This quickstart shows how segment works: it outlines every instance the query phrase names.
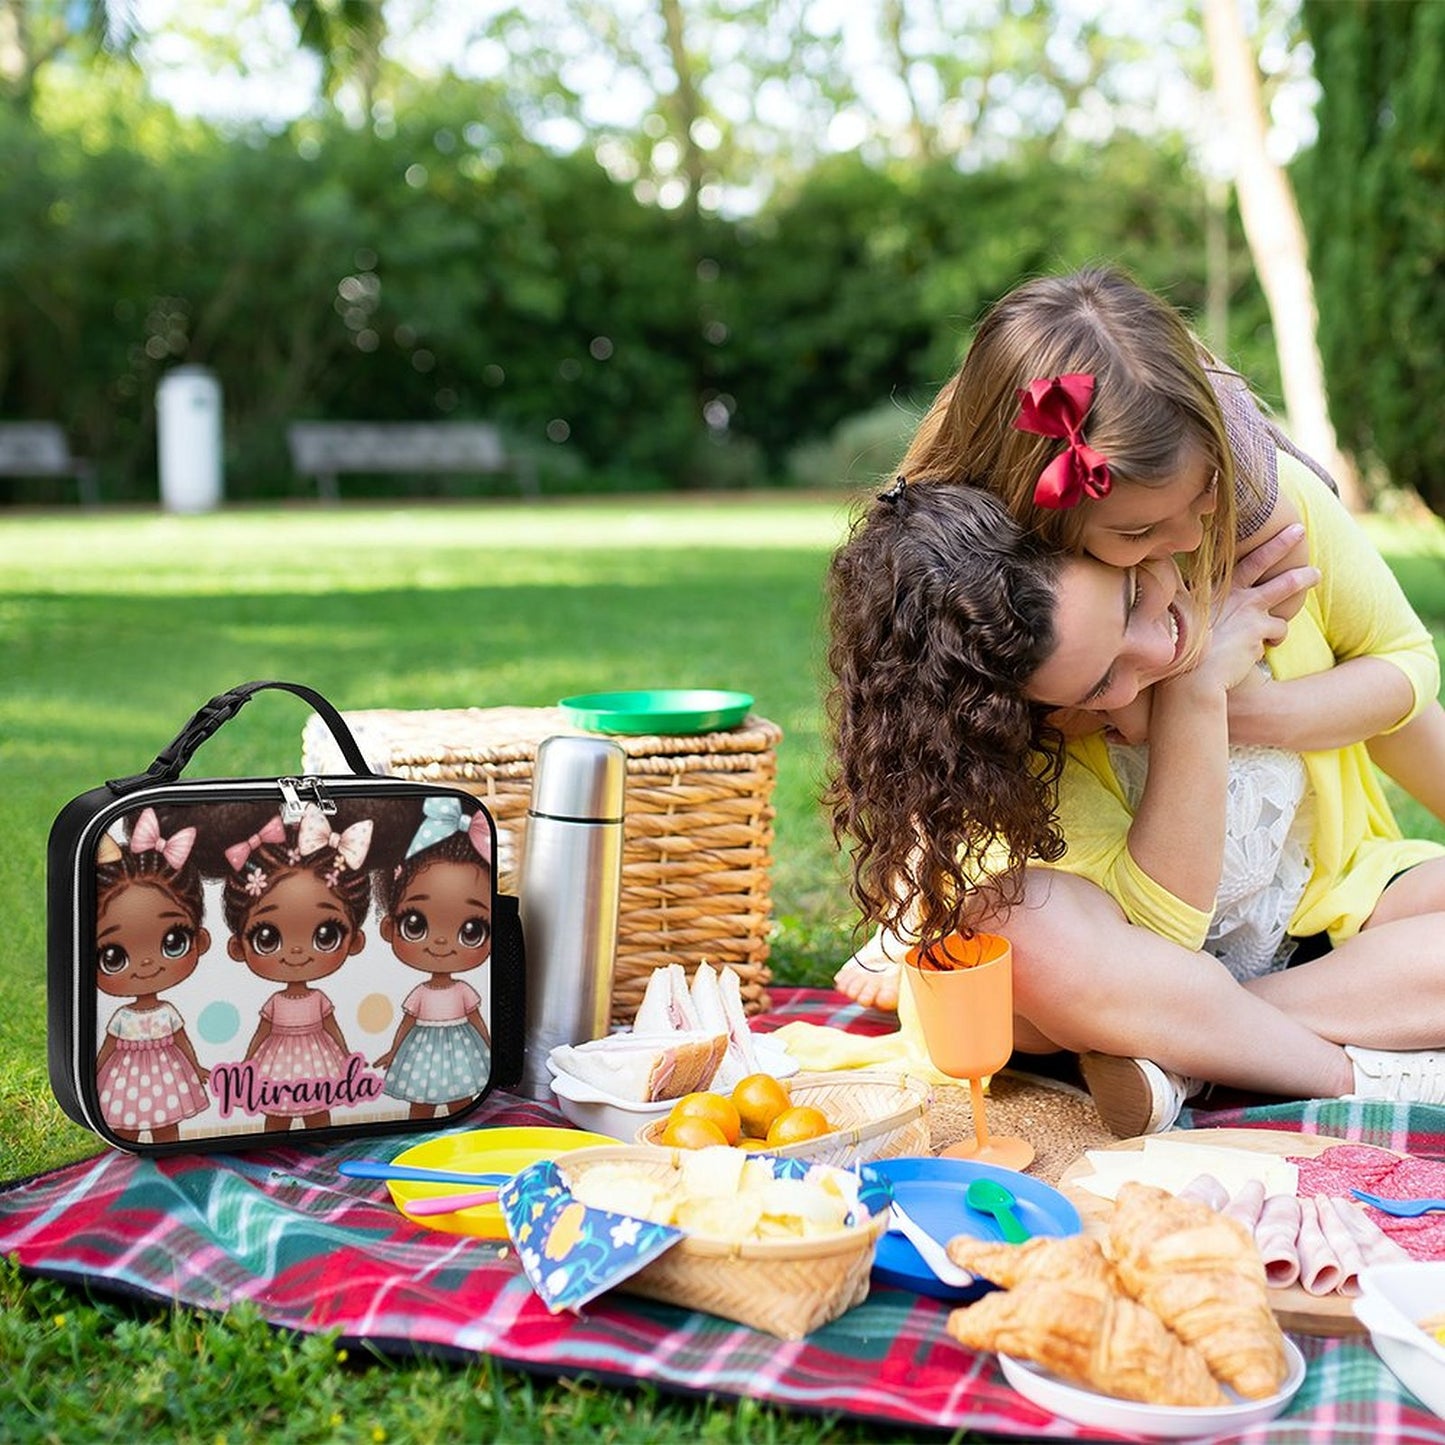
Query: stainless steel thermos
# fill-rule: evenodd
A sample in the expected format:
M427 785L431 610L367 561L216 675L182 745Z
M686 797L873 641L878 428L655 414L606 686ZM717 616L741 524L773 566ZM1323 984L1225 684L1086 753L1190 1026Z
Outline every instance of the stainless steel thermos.
M541 742L535 762L531 800L526 823L518 891L527 962L525 1053L521 1092L534 1099L551 1101L546 1055L553 1047L600 1038L608 1032L617 942L623 837L626 755L619 744L597 737L554 736Z

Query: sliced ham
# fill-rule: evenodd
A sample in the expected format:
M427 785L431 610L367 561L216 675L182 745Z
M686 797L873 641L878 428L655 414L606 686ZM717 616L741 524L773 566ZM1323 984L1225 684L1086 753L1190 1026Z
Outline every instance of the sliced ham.
M1225 1186L1211 1174L1201 1173L1178 1191L1178 1198L1192 1199L1204 1203L1217 1212L1227 1213L1230 1202L1230 1196Z
M1300 1200L1300 1226L1298 1236L1299 1269L1299 1284L1311 1295L1327 1295L1335 1292L1343 1278L1343 1268L1323 1227L1318 1196Z
M1350 1209L1343 1200L1332 1196L1320 1195L1313 1198L1322 1234L1338 1265L1338 1275L1333 1292L1345 1295L1360 1294L1359 1273L1364 1263L1360 1246L1344 1215Z
M1301 1209L1298 1197L1277 1195L1264 1200L1255 1227L1255 1240L1265 1266L1267 1283L1273 1288L1286 1288L1298 1282L1301 1270L1300 1247Z
M1261 1180L1249 1180L1221 1207L1221 1212L1237 1220L1253 1235L1256 1231L1266 1199L1265 1186Z
M1342 1200L1334 1200L1337 1208L1356 1241L1366 1266L1371 1266L1402 1261L1410 1257L1407 1251L1380 1228L1361 1205L1352 1204Z

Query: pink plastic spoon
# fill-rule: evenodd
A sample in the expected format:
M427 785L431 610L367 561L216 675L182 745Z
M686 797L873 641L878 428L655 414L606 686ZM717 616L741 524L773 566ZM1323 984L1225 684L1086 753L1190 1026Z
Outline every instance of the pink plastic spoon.
M403 1205L404 1213L417 1216L426 1216L450 1213L476 1206L491 1204L497 1202L498 1190L491 1188L459 1194L413 1200Z

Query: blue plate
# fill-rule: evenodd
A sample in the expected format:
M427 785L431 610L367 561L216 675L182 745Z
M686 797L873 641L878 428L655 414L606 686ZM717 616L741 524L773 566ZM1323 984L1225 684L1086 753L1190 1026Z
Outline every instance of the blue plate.
M945 1245L950 1238L963 1234L1000 1243L1003 1237L993 1216L970 1208L964 1198L969 1183L978 1178L992 1179L1006 1186L1017 1198L1016 1216L1033 1235L1063 1237L1081 1233L1082 1225L1078 1211L1062 1193L1029 1175L987 1164L946 1158L910 1157L873 1161L862 1167L889 1180L898 1203L928 1232ZM960 1289L943 1283L927 1267L911 1243L899 1233L887 1232L878 1238L872 1280L956 1304L973 1300L995 1287L985 1280Z

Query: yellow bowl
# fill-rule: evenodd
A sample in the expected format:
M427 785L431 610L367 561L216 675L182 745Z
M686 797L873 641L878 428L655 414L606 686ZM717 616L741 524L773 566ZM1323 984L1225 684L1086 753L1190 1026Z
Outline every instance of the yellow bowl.
M391 1162L403 1166L478 1173L512 1175L542 1159L553 1159L578 1149L617 1144L611 1137L573 1129L549 1127L497 1127L437 1136L398 1154ZM414 1218L413 1222L442 1232L501 1240L508 1235L499 1205L492 1203L448 1213ZM388 1180L388 1188L395 1204L405 1213L405 1206L413 1201L465 1193L468 1185Z

